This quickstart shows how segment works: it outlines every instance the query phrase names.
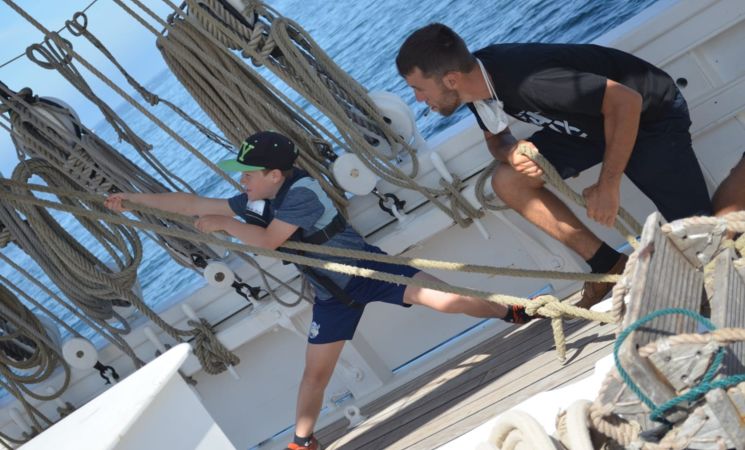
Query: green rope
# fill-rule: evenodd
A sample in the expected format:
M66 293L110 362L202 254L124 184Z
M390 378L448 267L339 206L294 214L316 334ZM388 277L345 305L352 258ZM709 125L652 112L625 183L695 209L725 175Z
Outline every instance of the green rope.
M693 402L711 390L716 389L722 389L745 381L745 374L732 376L716 381L712 381L722 362L726 351L723 347L718 350L713 362L699 383L684 394L678 396L660 405L656 405L638 386L624 369L617 355L625 339L634 331L646 323L664 315L680 314L694 319L703 324L710 331L716 330L716 326L709 320L697 313L681 308L666 308L652 313L636 321L624 330L618 337L614 346L614 355L615 365L623 381L628 387L651 411L650 419L658 423L670 424L664 417L672 408L683 402Z

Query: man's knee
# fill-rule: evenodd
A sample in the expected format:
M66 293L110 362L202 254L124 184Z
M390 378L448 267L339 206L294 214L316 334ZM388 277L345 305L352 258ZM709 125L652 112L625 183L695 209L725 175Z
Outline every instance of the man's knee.
M503 201L508 204L517 198L517 194L524 195L534 189L541 188L544 183L541 178L529 177L518 172L509 165L504 163L498 165L495 169L492 175L491 184L496 195Z

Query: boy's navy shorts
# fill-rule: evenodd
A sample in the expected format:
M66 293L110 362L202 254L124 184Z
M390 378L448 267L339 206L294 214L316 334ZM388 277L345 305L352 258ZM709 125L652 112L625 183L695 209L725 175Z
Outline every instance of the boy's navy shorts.
M697 215L712 215L712 206L702 172L692 147L689 129L691 123L686 102L679 91L667 114L656 122L641 125L636 143L624 173L654 204L667 221ZM581 138L561 135L546 128L537 132L529 139L554 166L563 178L575 177L581 172L603 161L604 145Z
M408 307L412 306L402 302L406 285L395 284L362 277L354 276L344 289L359 306L353 307L336 298L325 300L316 299L313 308L313 317L307 341L312 344L320 344L352 339L363 313L365 305L371 302L378 301ZM379 262L360 260L357 265L361 267L411 278L420 270L409 266L389 264ZM369 252L384 253L380 248L368 244L363 250Z

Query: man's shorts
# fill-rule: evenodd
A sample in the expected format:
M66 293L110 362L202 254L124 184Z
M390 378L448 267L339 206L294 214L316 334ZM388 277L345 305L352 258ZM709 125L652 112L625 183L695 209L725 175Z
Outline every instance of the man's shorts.
M712 208L708 192L700 166L693 150L689 130L691 124L686 103L679 91L667 114L656 122L641 125L636 142L625 171L629 179L646 195L650 198L667 221L695 215L712 215ZM581 172L603 161L604 145L581 138L561 135L546 128L537 132L529 139L538 149L556 168L559 174L564 178L576 176Z
M316 298L313 310L313 317L307 341L312 344L320 344L352 339L367 303L376 301L408 307L412 306L402 302L406 285L395 284L362 277L354 276L344 289L355 302L356 306L347 305L343 300L333 298L326 300L320 300ZM357 266L410 278L420 271L418 269L408 266L389 264L379 262L360 260ZM384 253L380 248L367 244L363 251L379 253Z

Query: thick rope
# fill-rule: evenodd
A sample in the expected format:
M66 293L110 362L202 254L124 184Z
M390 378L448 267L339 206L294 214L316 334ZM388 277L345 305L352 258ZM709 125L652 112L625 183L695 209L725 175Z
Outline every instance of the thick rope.
M529 158L535 162L544 172L543 176L547 183L554 187L560 192L579 205L586 208L586 202L584 198L569 187L569 186L545 157L528 145L519 145L516 152ZM640 235L642 230L641 226L624 208L620 207L617 216L626 224L630 227L630 230L618 220L615 221L614 226L627 240L634 248L637 246L636 236Z
M420 192L430 202L453 217L452 210L436 196L443 194L453 196L453 204L468 204L457 190L442 190L420 186L413 179L418 169L418 162L412 151L400 141L373 106L361 87L336 66L295 23L279 16L272 10L262 4L255 3L243 13L244 17L253 18L255 13L267 23L258 21L251 30L216 1L201 2L197 5L189 0L190 14L197 18L203 27L202 32L222 43L223 52L231 53L227 49L238 49L259 64L264 64L283 80L311 101L334 122L339 132L348 144L344 148L359 155L364 163L383 179L393 184ZM360 111L381 125L376 131L384 130L385 139L403 146L411 153L413 165L412 173L408 175L402 172L396 163L388 162L389 156L381 155L366 139L355 120L350 119L343 105L349 102L356 102L348 110ZM211 115L218 124L222 118ZM466 221L460 220L459 225L467 225ZM176 10L176 14L183 15L182 10ZM340 96L333 95L340 92L345 92ZM219 69L219 65L211 70ZM210 11L204 10L205 5Z
M106 220L112 223L125 224L147 230L168 235L193 239L205 243L219 245L229 250L244 251L280 259L298 264L325 269L356 276L362 276L392 283L424 287L457 294L484 298L489 301L506 305L514 304L525 307L528 312L553 318L552 325L556 334L555 339L559 356L563 361L566 350L561 329L560 317L575 317L609 323L614 319L610 314L591 311L565 304L552 296L543 296L535 308L531 305L535 300L489 293L472 289L452 286L446 283L425 281L322 260L308 257L230 242L210 235L202 234L197 235L185 233L181 230L170 229L127 219L120 216L109 215L81 208L77 208L31 197L13 194L7 195L9 201L25 202L44 207L66 211L80 216Z
M0 211L0 218L7 223L12 219L16 225L15 240L20 242L20 246L39 263L48 275L68 297L76 301L89 315L98 319L98 323L114 334L128 333L129 325L112 307L113 302L124 301L135 306L145 316L177 341L194 336L199 338L199 344L206 343L213 347L222 345L210 336L201 336L206 332L211 333L211 329L199 328L188 330L180 330L167 323L134 294L131 289L141 257L141 246L135 233L121 226L106 228L99 226L97 221L78 216L79 220L103 246L118 266L119 272L113 272L66 232L44 209L31 207L31 202L12 202L13 193L4 193ZM16 178L28 178L32 172L41 176L55 185L72 188L72 183L65 180L64 175L48 167L35 167L26 171L35 162L31 160L21 164L14 174ZM101 205L87 204L88 210L76 205L73 200L62 200L69 206L100 214L106 210ZM13 213L13 209L21 210L29 225L25 226L19 215ZM121 328L112 327L105 319L116 318ZM139 360L135 358L134 363L139 366ZM130 256L129 248L134 252Z
M69 111L62 109L56 112L69 116L74 126L84 132L80 137L56 124L38 113L35 108L22 97L10 91L5 92L11 97L6 103L12 112L11 119L13 126L9 131L16 145L17 149L33 157L40 157L56 167L63 167L69 176L76 180L77 184L91 192L103 193L113 191L142 192L168 192L166 188L82 125ZM212 250L207 247L197 248L190 242L171 239L156 239L157 243L167 251L178 263L192 268L189 256L194 253L214 257ZM34 106L50 109L53 113L57 108L51 105L39 104ZM157 217L144 215L145 220L157 222Z
M70 367L65 363L56 345L49 337L45 328L33 313L21 303L13 293L0 283L0 328L2 332L0 339L0 386L15 397L32 422L32 432L17 440L2 433L2 437L16 443L22 443L54 422L30 403L28 397L43 401L48 401L58 397L68 387L71 377ZM28 386L36 386L50 378L61 365L64 373L62 385L49 395L39 394Z
M301 242L287 241L279 248L347 258L380 262L401 265L406 265L421 269L440 270L482 274L493 276L501 276L597 282L617 282L622 279L623 275L613 274L600 274L577 272L550 271L471 264L373 253L357 250L310 244ZM103 202L106 198L99 195L53 188L36 184L18 183L11 180L0 179L0 185L15 187L53 194L62 197L68 196L89 202ZM125 201L124 206L134 211L150 214L156 214L170 221L186 224L192 224L195 218L148 207L131 201Z

